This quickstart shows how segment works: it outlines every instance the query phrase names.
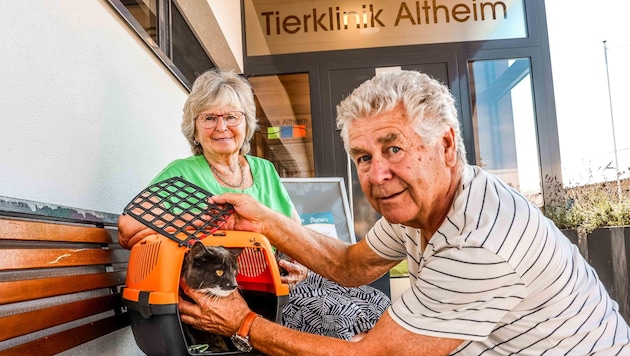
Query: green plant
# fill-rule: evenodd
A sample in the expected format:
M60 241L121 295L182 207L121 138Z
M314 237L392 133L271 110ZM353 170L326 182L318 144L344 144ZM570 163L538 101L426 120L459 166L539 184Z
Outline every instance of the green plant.
M551 219L560 229L572 229L577 230L579 234L587 234L598 228L605 227L630 225L630 201L625 198L626 192L619 193L617 182L603 182L570 187L564 187L556 177L545 177L544 183L547 187L548 197L542 209L544 215Z

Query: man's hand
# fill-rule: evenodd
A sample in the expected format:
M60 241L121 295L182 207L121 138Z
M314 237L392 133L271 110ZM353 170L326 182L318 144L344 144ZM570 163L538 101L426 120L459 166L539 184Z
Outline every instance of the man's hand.
M185 294L194 300L196 304L183 300L180 295L179 302L179 311L182 322L189 324L198 329L217 334L227 336L231 336L237 332L241 322L250 310L247 304L238 291L235 291L231 294L225 297L212 296L192 289L181 279L180 286Z
M232 205L236 213L226 221L226 223L222 228L227 230L250 231L264 234L264 230L269 224L282 215L271 210L250 196L245 194L231 193L225 193L220 195L216 195L209 198L209 202L220 205L228 203Z

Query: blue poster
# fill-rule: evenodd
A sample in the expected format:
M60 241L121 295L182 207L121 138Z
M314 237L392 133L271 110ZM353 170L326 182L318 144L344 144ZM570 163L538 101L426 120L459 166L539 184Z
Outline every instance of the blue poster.
M302 225L310 229L329 236L336 238L338 238L334 222L334 218L332 212L327 212L302 214L300 214Z

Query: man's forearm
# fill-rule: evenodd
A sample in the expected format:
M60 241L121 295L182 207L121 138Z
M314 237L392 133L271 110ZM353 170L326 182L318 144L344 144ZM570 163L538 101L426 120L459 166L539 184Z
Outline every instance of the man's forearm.
M257 318L252 325L250 331L250 340L254 348L268 355L282 356L305 355L348 355L353 348L353 343L344 340L331 338L318 335L299 332L282 326L271 321L261 318Z
M346 284L350 278L351 274L344 266L348 264L346 251L349 245L345 242L322 234L304 227L289 218L283 216L263 224L262 232L270 241L272 245L279 249L284 253L294 258L299 262L311 270L325 277L340 283Z
M343 241L309 229L278 213L273 219L266 219L260 231L269 239L272 244L286 254L294 258L309 269L341 285L350 287L368 284L379 278L398 262L386 260L373 253L366 243L362 242L352 245Z

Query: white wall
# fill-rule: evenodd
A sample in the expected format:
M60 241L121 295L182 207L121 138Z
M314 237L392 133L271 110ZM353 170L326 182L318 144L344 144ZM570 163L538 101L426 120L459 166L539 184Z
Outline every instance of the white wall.
M172 75L105 0L0 0L0 140L0 196L29 200L117 214L169 161L192 154L180 131L181 113L188 92ZM130 328L126 328L68 351L63 355L142 355L133 338ZM230 43L231 48L239 48L239 44Z
M243 60L243 52L241 19L241 8L240 1L208 0L208 3L218 23L222 30L222 33L242 72L244 67ZM235 19L239 19L239 21L235 21Z
M22 0L0 2L0 175L0 196L39 201L85 209L117 213L172 159L190 155L190 150L180 131L181 112L187 93L105 0Z

